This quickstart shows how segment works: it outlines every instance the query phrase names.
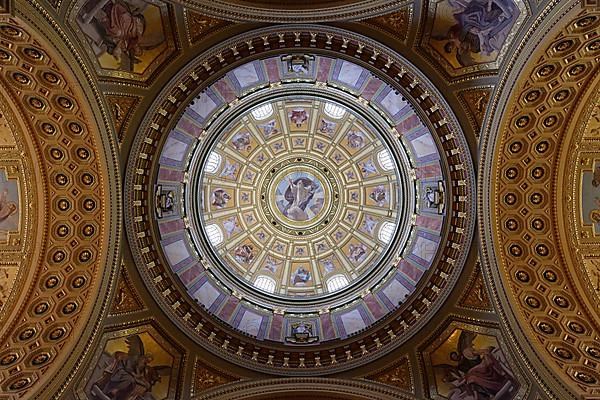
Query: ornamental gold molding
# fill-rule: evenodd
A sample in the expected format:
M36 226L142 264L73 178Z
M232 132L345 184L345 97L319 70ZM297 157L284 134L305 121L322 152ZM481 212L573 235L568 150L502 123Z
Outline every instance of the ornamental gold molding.
M83 343L92 338L107 298L103 291L109 281L113 243L116 229L113 206L120 195L113 190L119 185L107 168L110 162L97 125L85 94L72 72L51 44L21 19L12 18L0 21L0 81L3 103L12 105L14 120L7 123L13 136L27 138L28 146L18 155L26 173L17 208L24 218L36 218L19 224L19 230L27 233L30 222L37 227L35 242L16 240L11 230L1 246L7 251L20 243L29 245L21 253L26 276L19 284L19 292L14 294L0 329L0 390L6 398L32 398L53 380L65 379L81 361L80 355L84 354ZM20 168L18 162L6 157L6 177L9 183ZM27 187L35 183L35 197L27 193ZM61 392L55 381L51 396ZM16 203L9 195L7 204ZM32 172L26 164L34 164ZM2 152L8 151L6 146L2 146ZM4 259L9 254L2 250Z
M575 238L567 234L565 223L573 218L561 213L564 200L571 201L573 195L566 197L564 190L572 186L564 180L572 168L565 159L574 153L568 146L581 102L598 73L600 18L599 12L581 11L576 8L560 21L552 32L526 56L531 62L522 66L517 79L510 91L504 114L500 114L493 151L484 158L488 164L482 169L489 177L482 180L484 188L489 184L489 194L483 189L484 202L480 214L483 218L484 243L493 246L491 255L485 246L483 252L486 267L497 281L492 282L494 300L500 300L505 308L500 316L511 328L511 334L529 338L530 343L525 346L512 338L514 346L525 353L521 356L538 367L530 371L540 380L550 372L561 378L563 382L544 379L543 385L547 391L570 390L585 398L597 397L600 377L595 369L600 356L597 327L598 313L590 308L590 301L583 294L575 263L569 250ZM566 5L560 12L566 13L577 4ZM488 145L491 137L485 137Z

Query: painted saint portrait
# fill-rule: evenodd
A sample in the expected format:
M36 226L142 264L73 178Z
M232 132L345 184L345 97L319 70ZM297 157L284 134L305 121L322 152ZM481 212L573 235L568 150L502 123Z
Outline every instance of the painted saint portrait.
M169 397L169 386L173 364L173 359L148 333L144 332L108 341L88 384L90 398L96 400L161 400Z
M385 187L386 186L380 185L379 186L372 188L369 192L368 196L370 200L370 201L374 203L380 207L384 206L389 200L389 194Z
M237 151L246 152L251 150L251 146L250 133L246 132L239 132L234 135L231 140L232 145Z
M311 274L309 270L305 267L304 266L300 266L292 273L291 280L292 285L297 286L302 286L306 284L307 282L311 280Z
M142 0L108 0L94 1L90 0L84 4L77 18L78 24L86 36L101 67L108 69L134 73L143 74L153 61L159 57L164 57L168 47L163 22L167 11L152 3Z
M495 61L506 42L509 34L520 14L520 10L512 0L442 0L436 7L430 45L454 68L468 67L477 64Z
M283 261L278 260L268 256L264 264L263 268L274 274L276 273L279 267L283 262Z
M15 179L8 179L5 170L0 170L0 231L17 231L19 228L19 196L18 181Z
M232 197L226 190L219 188L212 191L211 196L211 204L214 208L221 209L226 207L228 203L232 198Z
M231 162L231 161L227 159L224 167L220 174L220 176L228 179L233 179L234 181L237 177L237 174L240 168L240 167L239 163L235 162Z
M268 138L269 137L278 133L279 133L279 130L276 125L276 121L273 119L264 124L258 125L260 129L261 129L264 136Z
M328 135L326 136L332 137L334 133L337 126L337 123L329 121L325 119L321 119L319 124L318 127L318 131L323 134Z
M519 386L495 337L465 330L457 329L451 335L431 356L437 385L440 394L451 400L508 400L513 399Z
M234 235L242 231L242 229L239 224L237 217L233 216L223 220L222 224L228 238L230 238Z
M358 264L365 260L367 256L367 246L361 243L357 244L351 244L348 246L347 255L348 259L353 263Z
M248 264L254 260L255 256L255 252L254 247L250 244L243 244L239 246L234 250L234 257L237 261L241 263Z
M366 143L365 135L361 132L357 131L350 131L347 135L347 144L350 149L359 149L363 147Z
M322 210L324 202L324 193L322 185L317 178L310 174L302 172L296 172L287 175L278 185L276 191L276 203L281 213L293 221L308 221L314 218Z

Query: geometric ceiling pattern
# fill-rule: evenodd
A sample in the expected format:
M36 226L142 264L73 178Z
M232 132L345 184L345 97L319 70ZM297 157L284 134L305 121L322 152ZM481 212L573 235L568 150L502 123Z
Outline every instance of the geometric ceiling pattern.
M530 0L308 1L296 4L272 1L60 0L0 0L0 399L411 399L592 399L600 396L600 252L600 15L595 2Z

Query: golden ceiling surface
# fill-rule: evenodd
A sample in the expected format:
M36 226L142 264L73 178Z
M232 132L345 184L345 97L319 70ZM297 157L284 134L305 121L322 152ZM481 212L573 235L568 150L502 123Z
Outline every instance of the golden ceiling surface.
M294 3L242 0L8 0L0 1L0 399L154 400L179 399L373 399L500 400L593 399L600 396L600 14L597 1L541 0L306 1Z

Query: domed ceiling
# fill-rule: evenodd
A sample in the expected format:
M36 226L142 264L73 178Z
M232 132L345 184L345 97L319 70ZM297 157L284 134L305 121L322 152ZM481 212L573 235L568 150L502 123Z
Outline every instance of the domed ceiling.
M276 399L280 398L501 400L592 399L598 394L600 352L598 302L600 148L598 144L598 63L600 15L591 2L515 0L329 1L282 4L273 1L53 0L10 0L0 4L0 399L160 400L171 399Z

